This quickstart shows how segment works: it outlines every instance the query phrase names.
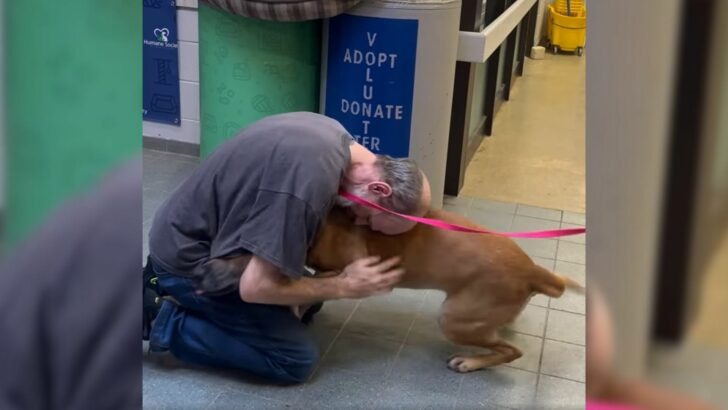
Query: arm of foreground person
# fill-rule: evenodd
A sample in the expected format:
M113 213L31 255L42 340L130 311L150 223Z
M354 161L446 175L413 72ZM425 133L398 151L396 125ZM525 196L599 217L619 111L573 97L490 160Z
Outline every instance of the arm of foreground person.
M137 159L111 174L91 191L69 200L56 211L8 256L0 270L0 364L0 410L43 409L136 409L142 407L142 356L140 352L142 306L140 296L140 274L142 255L141 160Z
M242 300L251 303L286 305L302 305L314 303L326 300L346 298L360 298L389 292L400 280L405 271L395 267L400 263L400 258L393 258L383 261L378 257L369 257L360 259L347 266L341 274L332 277L316 278L310 278L304 277L293 281L281 274L276 266L254 255L250 262L245 269L239 283L239 292ZM328 276L325 272L322 276Z

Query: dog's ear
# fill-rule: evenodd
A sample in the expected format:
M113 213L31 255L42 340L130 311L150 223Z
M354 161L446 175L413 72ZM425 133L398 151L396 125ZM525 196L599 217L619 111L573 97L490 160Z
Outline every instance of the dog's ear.
M199 285L199 290L208 295L223 294L233 291L237 291L240 278L243 272L242 268L232 260L220 259L212 259L198 266L194 271L193 276Z

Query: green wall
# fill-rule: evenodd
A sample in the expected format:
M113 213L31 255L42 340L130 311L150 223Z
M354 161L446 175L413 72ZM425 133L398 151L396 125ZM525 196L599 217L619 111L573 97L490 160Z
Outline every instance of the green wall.
M44 0L22 1L5 1L4 23L5 43L6 172L7 177L6 216L6 239L11 245L40 222L51 209L66 197L87 187L107 170L141 150L141 81L142 54L141 50L142 6L140 1L118 0L82 0L70 1Z
M295 111L318 111L320 50L321 44L319 21L296 23L273 22L243 18L200 4L199 21L201 143L201 156L207 155L220 143L233 135L241 128L261 118L272 114Z

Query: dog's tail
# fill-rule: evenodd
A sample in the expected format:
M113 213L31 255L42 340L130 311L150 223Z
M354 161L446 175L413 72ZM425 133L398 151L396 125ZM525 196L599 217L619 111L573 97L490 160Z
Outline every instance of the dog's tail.
M541 293L551 297L560 297L566 289L571 289L580 292L584 292L585 290L584 286L573 280L567 277L561 276L535 264L536 272L532 285L535 292Z

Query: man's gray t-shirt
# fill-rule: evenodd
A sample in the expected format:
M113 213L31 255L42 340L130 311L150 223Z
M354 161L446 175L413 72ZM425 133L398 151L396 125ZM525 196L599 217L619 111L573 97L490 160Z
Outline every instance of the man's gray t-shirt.
M270 116L254 123L220 146L196 168L194 172L160 207L155 216L149 235L150 254L154 261L169 272L184 275L190 274L199 265L210 259L248 252L260 257L277 266L287 276L296 278L301 276L307 252L321 223L333 204L343 175L350 162L350 145L352 138L339 122L319 114L300 112Z

